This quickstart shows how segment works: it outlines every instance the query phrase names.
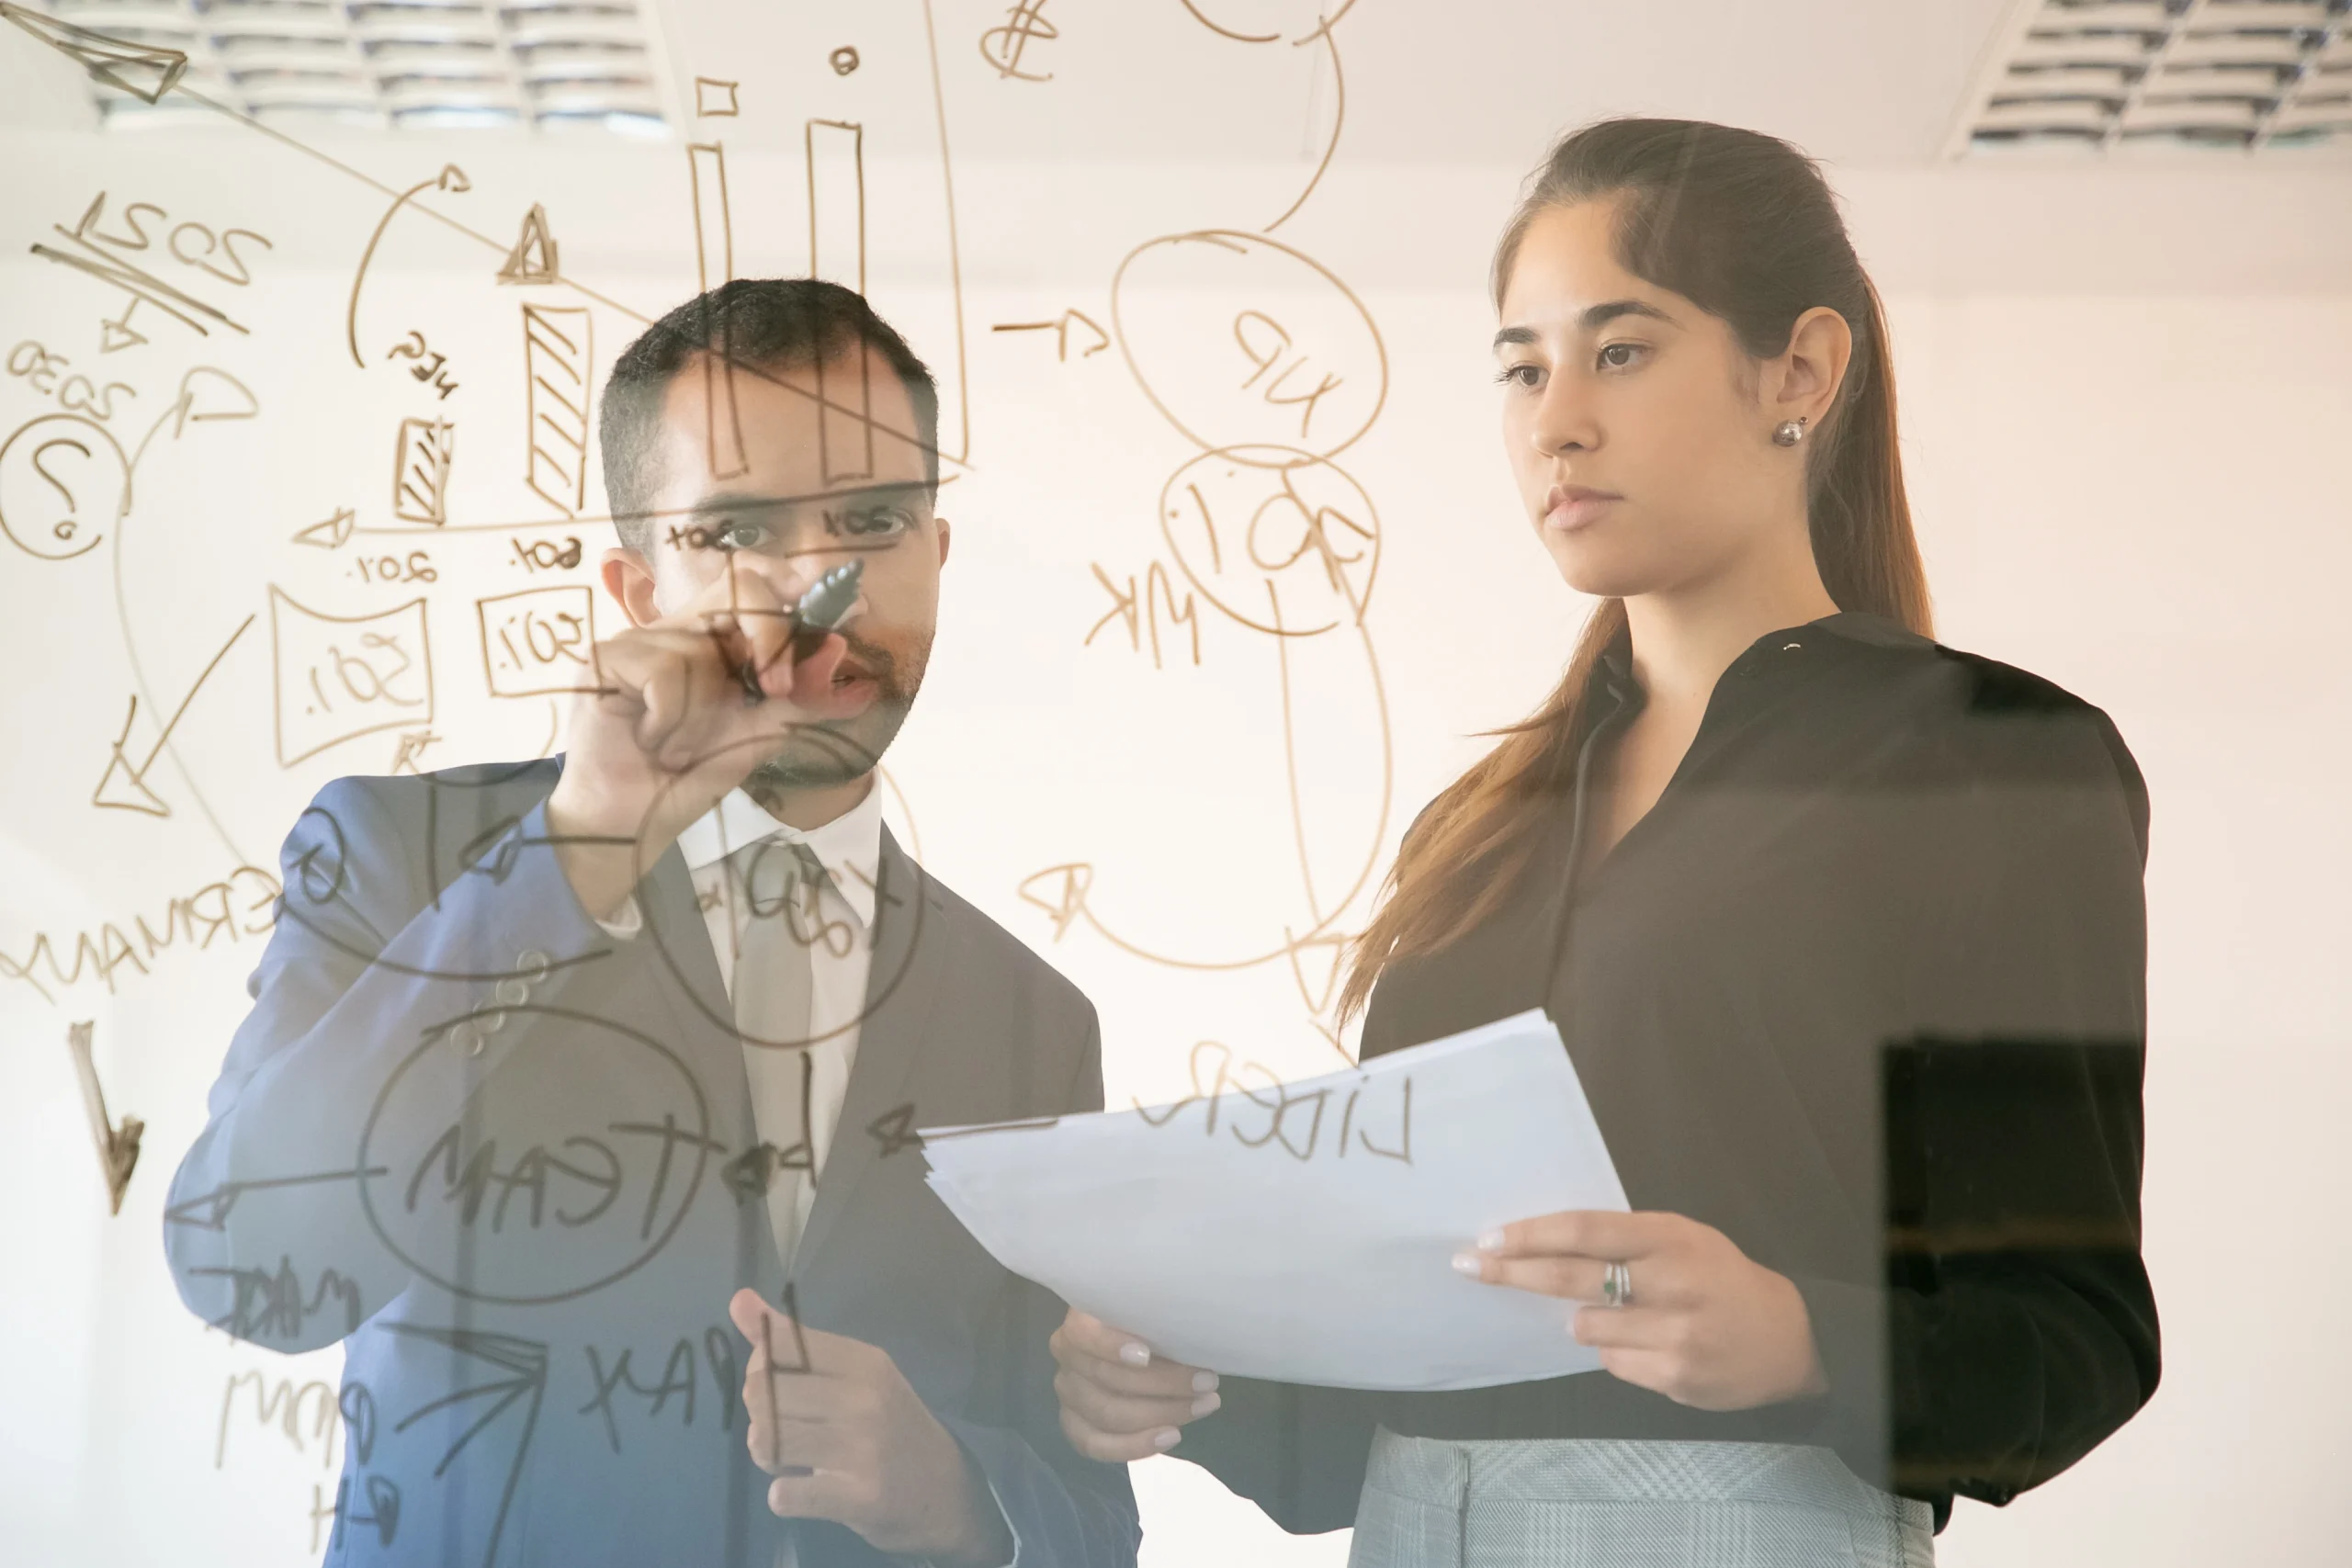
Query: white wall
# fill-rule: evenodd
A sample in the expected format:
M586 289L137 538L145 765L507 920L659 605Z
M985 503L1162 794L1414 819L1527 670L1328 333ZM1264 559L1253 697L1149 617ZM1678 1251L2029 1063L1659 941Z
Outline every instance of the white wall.
M2256 267L2211 266L2193 293L2085 293L2082 254L2037 287L2013 248L1992 266L1946 268L1917 235L1951 184L1876 171L1853 182L1854 220L1890 294L1915 499L1947 639L2041 670L2113 712L2154 791L2147 1249L2165 1321L2167 1376L2152 1408L2073 1473L2002 1512L1964 1506L1939 1546L1950 1563L2320 1562L2334 1554L2334 1421L2352 1382L2335 1315L2352 1161L2331 1122L2352 1089L2343 1002L2326 985L2346 946L2347 677L2333 649L2352 545L2341 457L2352 401L2352 278L2343 266L2284 295ZM293 812L325 777L390 766L396 732L368 734L287 769L273 755L268 586L344 615L427 598L437 701L428 766L539 750L548 704L487 695L472 603L531 581L512 544L594 527L368 540L431 554L435 583L379 585L355 577L355 556L289 542L340 506L388 526L387 456L401 415L447 412L458 425L452 522L550 518L521 482L519 292L492 281L497 256L403 216L366 285L367 369L343 347L351 265L387 200L293 152L231 140L193 148L23 133L6 143L0 347L29 339L133 389L107 427L134 446L196 365L220 366L254 391L258 417L164 427L140 465L133 509L87 557L51 563L0 543L8 766L0 779L0 955L119 929L249 862L266 866ZM931 688L890 761L931 866L1076 978L1102 1007L1112 1099L1173 1088L1191 1042L1216 1036L1289 1073L1329 1061L1311 1008L1279 966L1213 978L1131 959L1077 927L1059 943L1021 880L1069 860L1097 864L1097 908L1170 952L1271 939L1303 908L1280 744L1280 687L1266 644L1202 604L1200 666L1163 626L1161 669L1131 645L1099 583L1171 563L1153 517L1162 485L1196 450L1147 403L1116 347L1057 364L1048 333L989 331L1077 308L1109 326L1111 274L1136 244L1197 225L1258 228L1296 190L1291 168L1136 169L1071 161L958 169L972 449L941 506L959 526ZM333 1475L311 1429L260 1426L239 1373L333 1381L333 1354L290 1362L204 1331L177 1308L157 1245L164 1185L192 1135L260 939L226 937L68 985L0 980L0 1182L17 1196L16 1262L0 1309L14 1391L0 1433L0 1536L29 1564L309 1561L312 1486ZM1364 647L1336 634L1297 652L1303 796L1320 886L1385 859L1412 809L1477 751L1469 732L1521 713L1551 681L1581 611L1524 536L1496 452L1481 265L1509 173L1348 168L1280 238L1354 282L1386 351L1386 401L1340 462L1378 512L1384 551L1367 619L1392 738L1384 748ZM683 158L673 148L596 162L521 150L463 152L474 189L439 204L500 236L550 190L567 271L652 314L691 289ZM100 355L97 322L120 296L23 252L99 192L276 240L243 292L174 272L236 307L252 335L154 328L149 345ZM1341 1540L1288 1541L1189 1466L1141 1466L1149 1562L1338 1562ZM76 1019L94 1019L112 1107L148 1121L147 1148L119 1218L107 1216L62 1040ZM943 368L955 357L935 229L877 216L877 297ZM134 760L232 626L259 612L147 779L173 815L94 810L89 800L142 676ZM784 271L805 253L792 155L736 158L739 271ZM1202 327L1172 373L1227 378L1232 299L1170 289L1131 306L1136 337ZM1292 286L1273 261L1244 291L1352 377L1371 375L1328 288ZM461 390L442 403L381 356L413 325L448 355ZM397 188L433 173L447 148L338 147ZM0 425L61 412L26 377L0 378ZM929 167L877 163L875 189L918 201ZM46 502L0 465L0 505L14 520ZM600 366L632 332L625 314L597 307ZM2230 199L2294 233L2278 188ZM2158 211L2165 192L2143 169L2118 211ZM613 211L632 215L626 265L602 261ZM2008 195L1952 196L2014 223ZM1395 774L1384 826L1375 786L1384 759ZM1327 603L1294 575L1287 604Z

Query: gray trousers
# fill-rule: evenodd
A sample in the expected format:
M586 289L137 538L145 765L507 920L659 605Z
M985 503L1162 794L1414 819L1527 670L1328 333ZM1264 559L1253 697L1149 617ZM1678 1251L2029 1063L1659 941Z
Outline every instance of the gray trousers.
M1349 1561L1350 1568L1932 1568L1932 1511L1928 1504L1883 1493L1860 1480L1826 1448L1757 1443L1587 1439L1451 1441L1397 1436L1383 1428L1375 1436Z

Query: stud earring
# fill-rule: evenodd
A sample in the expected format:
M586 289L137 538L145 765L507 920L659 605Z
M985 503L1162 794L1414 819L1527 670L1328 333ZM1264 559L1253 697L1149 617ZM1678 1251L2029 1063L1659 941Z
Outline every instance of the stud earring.
M1785 448L1796 446L1804 434L1805 420L1799 418L1782 422L1774 429L1771 438L1775 445Z

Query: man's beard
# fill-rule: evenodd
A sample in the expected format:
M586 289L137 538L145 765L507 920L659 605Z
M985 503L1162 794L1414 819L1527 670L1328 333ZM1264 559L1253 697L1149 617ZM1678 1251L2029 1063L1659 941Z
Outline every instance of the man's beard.
M845 635L849 660L875 679L876 697L861 713L846 719L810 721L797 726L780 750L752 770L742 787L756 799L770 793L792 792L839 785L864 775L876 766L907 718L927 668L932 638L924 636L897 653L875 642Z

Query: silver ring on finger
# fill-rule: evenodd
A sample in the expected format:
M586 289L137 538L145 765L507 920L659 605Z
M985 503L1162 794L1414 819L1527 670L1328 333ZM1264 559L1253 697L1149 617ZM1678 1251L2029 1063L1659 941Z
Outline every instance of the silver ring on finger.
M1605 1304L1614 1309L1630 1305L1634 1298L1628 1264L1619 1261L1607 1263L1602 1282L1602 1294Z

